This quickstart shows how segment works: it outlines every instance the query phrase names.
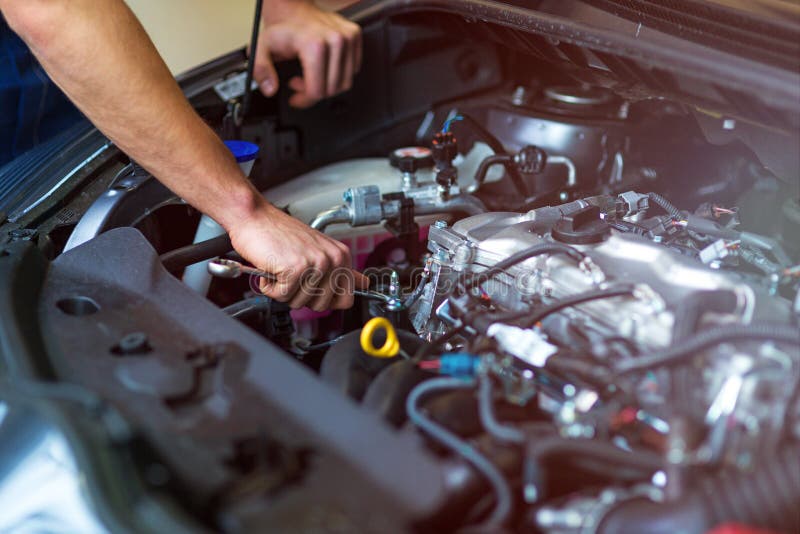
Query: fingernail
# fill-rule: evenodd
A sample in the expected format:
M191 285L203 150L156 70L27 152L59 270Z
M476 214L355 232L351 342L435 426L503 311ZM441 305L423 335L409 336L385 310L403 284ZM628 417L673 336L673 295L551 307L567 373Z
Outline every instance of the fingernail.
M274 95L275 89L275 83L271 80L265 80L261 85L261 90L265 95L270 96Z

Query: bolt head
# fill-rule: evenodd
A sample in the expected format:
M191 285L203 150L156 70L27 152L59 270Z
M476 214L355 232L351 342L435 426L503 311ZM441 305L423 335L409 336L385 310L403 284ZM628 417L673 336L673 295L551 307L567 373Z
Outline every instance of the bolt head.
M448 227L448 223L446 221L442 220L438 220L434 222L434 227L440 229L445 229Z

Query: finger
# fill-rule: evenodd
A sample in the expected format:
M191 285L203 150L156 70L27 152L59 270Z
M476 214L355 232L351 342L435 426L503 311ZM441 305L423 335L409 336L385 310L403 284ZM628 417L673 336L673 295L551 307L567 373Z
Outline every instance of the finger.
M339 268L345 268L349 270L353 267L351 250L348 246L343 243L339 241L334 241L337 250L338 256L335 257L335 261L333 266Z
M298 51L303 70L304 90L293 95L290 99L290 104L295 107L302 108L310 107L325 96L328 65L327 45L325 41L315 39L304 42Z
M354 49L356 45L355 36L350 37L345 39L345 48L341 59L342 69L341 80L339 90L341 92L347 91L352 88L354 73L355 75L355 54Z
M304 277L297 291L288 302L291 308L296 309L305 307L316 298L322 295L322 293L318 287L321 277L316 275L312 275Z
M352 271L354 276L354 280L355 288L360 290L364 290L368 289L370 285L370 281L368 277L357 271Z
M326 37L328 52L328 69L327 76L326 97L332 96L341 92L344 79L345 62L347 58L345 37L339 32L332 32Z
M329 305L330 309L348 309L352 307L354 299L353 291L355 286L354 279L354 272L350 269L338 269L331 278L331 286L333 289L334 297Z
M296 92L300 93L305 92L305 83L302 77L296 76L290 79L288 84L289 88Z
M321 292L320 296L313 299L307 304L313 311L322 312L330 309L332 301L337 297L336 293L335 282L332 282L333 275L329 274L322 282L320 286Z
M285 268L281 270L280 266L275 264L276 259L268 259L264 262L254 263L258 268L275 275L275 281L271 281L263 278L260 279L259 288L262 294L280 302L289 302L300 289L301 281L302 269L296 268ZM302 265L298 261L297 265Z
M279 80L270 54L269 41L270 37L266 31L259 38L258 44L256 49L255 64L253 73L253 77L258 84L259 88L264 96L270 97L275 95L279 87Z
M356 36L354 40L353 52L354 56L354 74L360 72L362 66L363 56L363 36L361 28L357 26L357 31Z
M299 286L292 283L286 283L270 282L263 279L259 283L259 289L262 294L275 300L281 302L289 302L297 292Z

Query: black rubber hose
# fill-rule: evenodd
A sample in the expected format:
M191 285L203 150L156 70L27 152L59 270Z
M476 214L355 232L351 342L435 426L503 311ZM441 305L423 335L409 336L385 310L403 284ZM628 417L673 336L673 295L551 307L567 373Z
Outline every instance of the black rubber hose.
M648 197L652 202L660 207L672 217L675 218L679 218L681 215L681 211L674 205L664 197L656 193L648 193Z
M500 156L505 155L508 157L505 149L500 141L477 121L469 115L464 113L458 113L462 117L462 121L454 123L453 127L459 124L467 126L492 149L495 154ZM509 176L517 192L525 198L529 196L527 187L518 169L513 165L508 165L507 168Z
M556 436L537 440L529 440L526 455L523 476L525 497L528 502L540 501L544 497L546 463L556 457L564 457L582 461L591 460L599 463L603 466L641 471L642 478L646 477L663 468L663 460L660 455L646 451L626 451L610 443L591 439L573 439Z
M705 532L723 523L736 523L759 529L768 529L781 532L800 532L800 512L797 507L800 502L800 445L795 443L760 461L753 472L724 472L702 479L679 501L662 504L643 499L630 500L611 509L601 520L598 531L602 533L631 532L647 532L656 534L678 532Z
M621 375L648 370L658 367L675 365L692 357L698 352L715 345L733 341L772 341L800 346L800 331L797 327L781 324L761 323L746 325L728 325L704 331L684 341L680 342L649 356L643 356L622 362L615 367L616 375Z
M564 254L580 263L586 256L577 250L565 244L552 242L535 245L510 256L487 269L472 276L465 284L466 291L468 291L497 275L516 265L534 257L545 254Z
M622 285L616 287L585 292L566 297L536 311L529 309L493 315L489 314L477 317L475 324L469 325L484 333L490 325L498 322L507 323L521 320L521 327L531 327L546 317L561 310L591 301L623 296L631 296L636 288L632 285Z
M261 312L271 313L273 305L273 300L264 296L257 296L240 301L224 308L223 309L224 312L234 318L240 318L248 317Z
M198 243L193 244L165 253L159 257L166 270L174 274L191 265L221 256L230 252L233 248L230 237L226 234Z
M504 154L494 154L483 159L480 164L476 172L474 180L475 181L476 191L483 185L487 176L489 170L492 166L500 164L505 166L508 169L513 163L512 155Z
M636 288L630 284L622 286L593 291L589 291L563 298L556 302L541 308L525 318L523 326L530 327L534 325L550 315L568 308L593 301L617 297L632 296Z

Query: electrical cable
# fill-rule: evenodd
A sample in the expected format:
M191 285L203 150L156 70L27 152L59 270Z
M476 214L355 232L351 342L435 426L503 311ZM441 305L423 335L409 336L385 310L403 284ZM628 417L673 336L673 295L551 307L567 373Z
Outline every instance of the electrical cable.
M629 296L633 294L636 286L630 285L622 285L600 290L594 290L576 294L564 298L537 310L530 309L515 311L488 317L489 318L482 321L487 327L491 324L496 323L502 323L525 320L520 326L527 327L531 327L546 317L561 310L591 301L623 296Z
M426 433L433 439L461 456L476 468L490 483L495 493L496 503L492 512L480 527L486 530L492 530L501 527L509 518L512 508L512 495L510 487L500 470L479 451L467 442L443 427L436 423L421 412L418 405L421 399L429 394L456 389L472 389L475 385L475 379L435 378L421 383L412 390L406 401L406 408L409 420Z
M647 194L648 197L652 202L660 207L672 217L675 218L680 218L681 214L680 210L668 200L664 197L656 193L651 192Z
M794 326L766 323L743 325L727 325L701 332L690 338L666 348L649 356L643 356L616 364L614 371L618 376L665 366L671 366L682 362L692 357L698 352L713 346L732 341L772 341L800 346L800 330Z
M535 245L512 255L489 268L472 276L470 279L465 282L465 288L468 292L482 283L499 274L511 267L537 256L544 254L554 254L558 253L565 254L578 262L583 261L586 257L583 253L565 244L553 242L548 242Z
M541 321L546 317L561 310L579 305L587 302L617 297L632 296L635 290L635 286L631 285L624 285L605 289L585 292L563 298L556 302L539 309L531 315L526 317L523 326L530 327Z

